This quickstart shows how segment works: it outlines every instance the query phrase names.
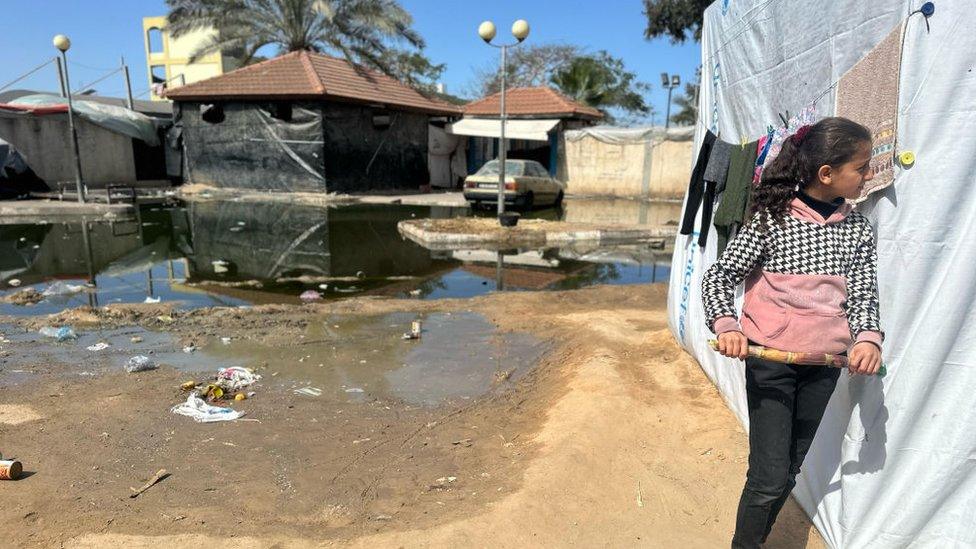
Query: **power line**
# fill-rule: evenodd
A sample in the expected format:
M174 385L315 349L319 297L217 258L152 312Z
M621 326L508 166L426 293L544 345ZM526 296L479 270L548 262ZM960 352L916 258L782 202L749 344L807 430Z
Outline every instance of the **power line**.
M113 70L107 74L91 82L81 86L77 87L73 94L77 94L94 85L108 78L121 71L123 69L120 67Z
M45 67L56 60L53 56L52 58L24 74L12 81L1 87L0 86L0 91L4 90L16 83L26 78L32 74L36 72Z

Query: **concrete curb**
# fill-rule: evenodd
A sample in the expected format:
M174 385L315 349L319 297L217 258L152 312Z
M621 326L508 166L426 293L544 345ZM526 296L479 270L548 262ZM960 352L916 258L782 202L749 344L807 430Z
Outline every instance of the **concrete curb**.
M471 233L445 232L436 230L437 224L454 220L419 219L402 221L397 224L400 234L426 248L434 250L467 249L501 249L515 247L555 247L582 243L594 245L629 244L648 242L663 242L675 236L676 227L636 227L632 228L591 225L572 224L577 230L565 230L563 222L537 222L538 227L527 227L499 228L488 233Z
M99 217L105 219L113 219L134 214L135 208L130 204L83 203L64 201L42 200L19 200L0 202L0 224L18 224L31 223L32 218Z

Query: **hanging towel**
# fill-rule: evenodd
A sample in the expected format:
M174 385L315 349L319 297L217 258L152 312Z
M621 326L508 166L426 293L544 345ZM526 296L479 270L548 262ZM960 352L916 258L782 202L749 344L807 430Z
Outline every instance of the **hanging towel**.
M836 96L836 116L849 118L865 126L872 132L873 144L871 167L874 173L873 180L866 182L860 196L855 202L863 201L869 194L883 189L892 184L894 177L894 151L897 127L898 101L903 23L899 25L869 53L843 75L838 82Z
M692 173L684 213L679 234L686 235L692 234L694 227L694 221L700 205L704 204L702 215L702 221L698 240L699 246L704 246L710 224L712 205L714 199L716 183L705 183L704 175L711 152L712 147L718 137L710 131L706 131L695 166Z
M733 146L721 201L715 213L714 222L717 236L718 256L722 254L733 232L737 230L744 221L751 195L759 145L758 140L741 146Z

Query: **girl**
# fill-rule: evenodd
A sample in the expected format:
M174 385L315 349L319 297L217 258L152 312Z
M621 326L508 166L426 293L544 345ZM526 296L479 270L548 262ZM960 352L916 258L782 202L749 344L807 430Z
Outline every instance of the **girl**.
M763 543L791 490L835 386L839 369L788 364L746 357L749 342L785 351L838 354L849 352L850 374L874 375L880 367L882 335L879 323L875 246L872 228L866 218L844 202L858 198L865 182L873 177L870 166L872 149L871 134L865 127L844 118L826 118L814 125L802 127L785 141L779 154L765 170L754 193L750 218L714 265L703 275L702 296L708 327L718 335L718 349L721 354L746 360L746 383L750 428L750 451L747 478L738 507L733 548L754 548ZM741 322L735 317L734 290L744 279L746 290Z

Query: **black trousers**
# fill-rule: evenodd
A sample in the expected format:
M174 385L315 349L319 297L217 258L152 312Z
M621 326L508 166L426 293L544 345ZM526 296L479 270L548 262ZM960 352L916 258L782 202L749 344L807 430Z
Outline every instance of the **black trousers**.
M698 238L698 244L702 249L706 244L708 235L711 225L712 214L716 192L716 182L708 181L693 181L689 186L687 206L684 213L679 233L683 235L692 234L694 227L694 220L699 208L703 208Z
M765 541L777 516L795 485L795 480L819 425L840 373L841 369L818 366L793 365L749 357L746 361L746 385L750 424L749 442L750 450L747 477L738 507L735 532L732 542L732 548L757 548Z

